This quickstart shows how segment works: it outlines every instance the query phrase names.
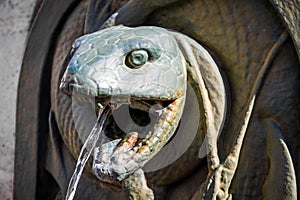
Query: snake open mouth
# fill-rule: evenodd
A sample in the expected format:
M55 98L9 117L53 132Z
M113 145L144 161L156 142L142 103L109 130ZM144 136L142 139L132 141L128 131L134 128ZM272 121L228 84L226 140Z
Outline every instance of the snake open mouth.
M101 106L109 106L111 110L108 114L98 141L94 150L93 165L93 170L96 176L102 181L109 182L116 180L120 181L144 166L152 157L158 153L161 149L170 139L174 134L181 117L185 96L183 95L175 99L143 98L124 96L102 96L93 97L96 103L96 109L99 110ZM68 78L68 82L64 81L61 86L62 91L70 95L78 101L86 101L90 94L82 90L82 86L76 84Z
M164 146L174 133L179 120L178 117L179 104L181 99L171 100L142 100L130 99L130 101L126 100L125 102L120 101L116 103L112 101L114 105L113 112L109 115L104 127L104 133L102 136L102 144L97 145L95 149L93 169L99 179L104 180L107 178L114 178L121 180L143 166L148 161Z

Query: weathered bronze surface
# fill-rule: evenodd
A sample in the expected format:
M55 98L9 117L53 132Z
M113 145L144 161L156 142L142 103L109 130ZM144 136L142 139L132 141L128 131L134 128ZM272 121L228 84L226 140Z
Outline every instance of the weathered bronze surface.
M207 48L218 66L225 84L227 107L224 125L216 147L220 163L214 164L210 158L199 158L199 141L203 141L208 126L203 111L200 120L195 123L198 128L198 133L190 147L177 161L163 168L145 173L148 186L154 191L155 199L272 199L297 199L296 182L300 180L299 153L300 108L299 27L300 6L297 1L281 2L276 0L260 1L233 0L229 2L204 0L176 1L153 1L146 3L137 0L129 1L102 1L98 0L82 1L71 0L67 1L45 0L33 24L24 58L19 87L16 141L15 199L60 199L65 197L68 184L83 142L77 132L88 132L91 122L82 115L82 123L74 123L73 115L80 106L74 107L72 99L59 90L60 81L70 58L70 50L75 39L84 34L93 32L106 26L122 24L128 26L159 26L185 34ZM125 181L125 186L129 191L123 190L120 183L107 184L99 180L92 174L90 164L83 174L74 199L127 199L132 189L130 182L135 182L135 176ZM248 111L254 101L252 113L244 138L239 140ZM189 78L193 91L197 87L191 74ZM183 114L187 118L189 122L196 117ZM202 186L208 188L204 198ZM225 195L215 191L221 188ZM213 185L209 187L207 182L212 181ZM239 163L235 167L232 163ZM112 15L117 11L118 15ZM49 16L53 12L57 14Z

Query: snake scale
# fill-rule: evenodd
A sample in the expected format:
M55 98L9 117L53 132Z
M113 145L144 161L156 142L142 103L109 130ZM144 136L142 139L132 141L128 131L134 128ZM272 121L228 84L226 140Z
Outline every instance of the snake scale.
M257 63L262 63L272 46L278 39L283 29L280 25L275 28L266 29L267 33L258 35L258 37L265 38L265 43L259 45L260 56L249 50L244 53L249 57L241 57L242 53L239 50L251 49L251 43L249 43L250 37L257 37L254 32L244 37L243 32L237 29L232 32L238 35L237 37L229 32L226 33L226 26L234 27L234 23L237 18L231 18L227 16L231 8L238 17L239 13L236 9L242 4L235 1L235 6L229 6L228 11L221 1L215 4L205 1L201 2L211 7L210 11L205 10L196 16L189 16L187 10L194 9L202 10L200 2L192 1L195 8L191 8L189 4L172 8L176 15L167 10L161 10L159 14L154 14L148 23L169 28L176 30L183 30L187 34L209 46L218 56L222 62L230 81L230 89L233 95L230 99L231 107L229 112L231 117L226 123L225 133L221 136L219 150L221 161L228 155L230 145L224 144L232 144L239 126L233 123L246 108L252 83L260 65ZM253 171L253 163L245 167L247 160L242 154L240 163L249 174L241 172L239 168L237 170L237 175L231 186L231 191L235 198L243 197L247 199L247 190L253 191L249 197L249 199L261 196L268 184L263 184L263 179L257 179L254 184L244 181L251 179L251 171L258 176L266 177L268 173L268 165L264 164L272 152L266 147L252 148L257 145L254 141L261 141L261 143L268 143L269 138L263 137L265 130L270 130L269 121L266 124L254 123L256 127L250 126L247 135L252 134L255 139L251 141L246 135L244 148L242 151L250 152L256 160L257 165L263 165L260 171ZM198 151L204 138L198 135L195 139L201 142L194 142L191 147L180 160L176 161L174 165L160 171L161 176L157 175L157 172L148 174L149 182L151 186L153 185L166 187L170 184L185 177L206 161L198 158ZM58 43L58 47L54 58L53 83L53 88L58 88L59 82L66 65L66 58L70 49L71 43L78 37L82 35L83 27L82 27L86 4L83 2L76 10L77 14L73 14L68 20L62 34L63 36ZM72 116L70 109L72 102L67 106L69 99L56 89L52 90L53 102L58 101L53 107L58 123L65 122L58 125L62 134L64 140L74 157L78 156L82 143L79 136L74 130L78 130L88 132L84 127L75 127L69 120ZM188 23L185 19L195 20L196 18L201 20L203 25L206 23L215 25L212 27L217 27L220 22L206 16L214 12L223 14L221 19L229 23L222 24L221 28L213 30L209 27L205 30L200 27L194 27L189 30L184 30L184 26ZM179 184L172 189L166 190L159 195L162 197L166 195L170 198L177 196L178 199L188 199L192 196L188 189L183 184ZM196 191L200 186L201 179L203 181L204 167L196 173L193 178L190 177L185 181L195 183L191 190ZM264 105L264 101L256 100L259 102L256 108L254 116L261 110L265 109L270 106ZM258 25L266 27L273 27L271 18L266 17L266 23ZM273 13L269 13L264 9L266 5L262 5L256 12L266 12L266 15L274 17ZM287 140L294 137L292 132L297 130L296 126L290 133L286 134ZM280 110L275 110L275 118L283 115L287 118ZM167 18L175 20L179 23L174 23L166 24ZM269 153L257 156L254 151L269 152ZM204 128L205 121L201 121L199 127L199 131ZM288 73L293 67L292 63L285 68ZM291 47L289 40L282 48L287 48ZM291 149L293 158L297 155L296 150ZM274 126L284 127L288 125L280 123ZM289 105L297 104L295 98L290 98L294 99ZM268 85L261 89L264 91L268 91ZM260 92L267 95L265 99L268 99L269 92ZM248 29L242 23L240 29ZM298 62L295 60L291 59L287 63ZM251 10L251 4L245 8ZM228 60L228 54L234 57ZM238 182L242 182L246 185L239 185ZM279 51L279 57L283 60L280 56L283 54ZM184 159L188 164L182 164ZM82 17L74 17L79 15L80 12ZM211 36L205 37L208 32ZM287 87L287 84L279 87ZM230 138L227 134L233 134ZM298 111L294 110L296 116ZM238 38L239 42L234 43ZM274 33L268 32L270 29ZM273 93L269 93L271 98ZM253 189L255 188L265 188L263 189ZM249 73L251 68L252 75ZM273 67L275 71L278 68ZM267 80L271 80L268 76ZM249 68L242 68L245 66Z

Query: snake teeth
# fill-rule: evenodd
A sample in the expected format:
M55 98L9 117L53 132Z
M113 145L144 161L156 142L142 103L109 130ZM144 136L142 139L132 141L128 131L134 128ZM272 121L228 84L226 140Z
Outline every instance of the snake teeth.
M103 137L106 138L104 142L99 142L99 144L95 149L93 165L94 172L99 179L106 182L111 182L111 180L121 181L137 170L143 167L168 141L173 135L180 119L182 110L181 106L185 98L180 98L173 101L147 100L127 99L123 100L119 99L111 104L113 111L104 125L104 130ZM138 124L147 121L147 116L150 120L148 124Z
M132 148L133 148L133 147L136 143L138 139L138 133L136 132L134 132L129 134L121 141L122 142L118 144L119 150L121 152L125 152Z

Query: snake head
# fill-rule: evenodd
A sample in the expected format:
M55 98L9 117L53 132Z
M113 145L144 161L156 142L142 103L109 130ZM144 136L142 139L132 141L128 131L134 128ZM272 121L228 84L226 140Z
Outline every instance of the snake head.
M68 66L63 79L61 87L65 92L76 92L100 97L103 96L129 96L133 98L137 98L173 100L183 95L185 89L186 73L184 60L178 47L176 41L168 31L162 28L154 27L146 27L130 28L122 26L116 26L87 35L81 37L76 40L73 45L74 54ZM64 81L73 79L74 83Z
M103 133L106 142L99 145L95 149L93 168L96 176L102 180L111 179L122 180L144 166L168 142L175 132L180 120L185 102L186 84L187 79L186 64L175 39L166 29L155 27L144 27L130 28L122 26L116 26L83 36L76 40L73 45L74 53L64 74L60 87L62 91L72 96L84 96L95 97L97 103L103 104L114 103L118 105L106 121Z

